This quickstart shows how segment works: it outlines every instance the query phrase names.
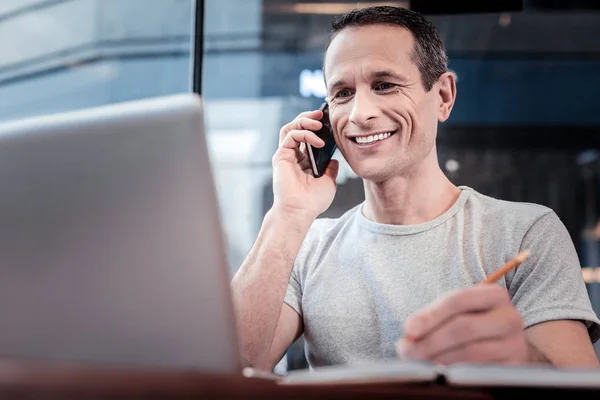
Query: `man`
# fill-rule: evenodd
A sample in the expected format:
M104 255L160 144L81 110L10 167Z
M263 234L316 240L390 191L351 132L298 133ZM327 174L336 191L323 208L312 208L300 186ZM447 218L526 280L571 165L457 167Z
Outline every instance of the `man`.
M543 206L508 202L489 198L467 187L455 187L438 166L435 141L438 123L448 119L456 97L455 78L447 70L447 58L437 30L419 14L402 8L376 7L352 11L333 22L333 35L323 60L332 127L340 151L364 184L366 201L336 219L316 219L333 201L338 163L332 160L323 178L312 178L300 144L324 145L313 132L321 127L321 111L304 112L280 130L280 146L274 157L274 205L265 218L254 247L232 281L245 362L257 368L272 369L295 340L304 332L308 364L312 367L397 357L447 364L462 362L514 364L549 363L558 367L598 367L592 344L600 335L599 322L590 305L573 244L557 214ZM486 277L525 248L532 254L526 261L494 285L480 284Z

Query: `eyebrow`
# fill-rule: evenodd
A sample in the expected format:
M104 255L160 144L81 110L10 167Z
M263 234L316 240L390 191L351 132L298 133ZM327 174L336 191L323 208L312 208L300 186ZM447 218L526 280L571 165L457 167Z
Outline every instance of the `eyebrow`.
M406 77L403 76L398 74L391 70L379 70L381 71L376 71L370 74L370 78L373 79L390 78L397 81L405 82L407 81Z
M407 78L403 76L398 74L391 70L380 70L372 72L369 76L373 81L375 79L389 79L401 82L407 82ZM339 87L346 85L346 81L342 79L335 81L331 86L329 90L333 91Z

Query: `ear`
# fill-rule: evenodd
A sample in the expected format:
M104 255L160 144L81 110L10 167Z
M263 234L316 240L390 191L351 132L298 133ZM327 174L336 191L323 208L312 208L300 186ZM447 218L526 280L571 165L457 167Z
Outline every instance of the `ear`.
M441 122L445 122L449 117L456 98L456 82L454 74L451 72L447 72L442 74L437 83L438 95L438 120Z

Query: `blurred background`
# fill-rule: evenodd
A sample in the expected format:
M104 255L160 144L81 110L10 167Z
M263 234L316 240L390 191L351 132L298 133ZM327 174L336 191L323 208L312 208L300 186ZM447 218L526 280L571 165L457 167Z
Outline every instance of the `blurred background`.
M279 128L303 111L318 108L325 96L321 64L331 17L358 7L385 4L408 7L425 13L439 29L446 44L451 69L457 76L458 98L450 120L440 127L438 142L440 165L455 184L469 186L483 193L502 199L540 203L554 209L565 223L578 250L588 289L596 312L600 314L600 224L600 113L597 102L600 90L600 2L593 0L454 1L450 2L414 1L387 2L256 0L0 0L0 122L27 117L198 89L205 98L207 131L227 241L230 271L233 275L249 251L272 200L271 158L277 146ZM342 165L337 196L325 216L337 216L364 199L362 183L339 156ZM294 369L304 367L300 340L291 350L282 368Z

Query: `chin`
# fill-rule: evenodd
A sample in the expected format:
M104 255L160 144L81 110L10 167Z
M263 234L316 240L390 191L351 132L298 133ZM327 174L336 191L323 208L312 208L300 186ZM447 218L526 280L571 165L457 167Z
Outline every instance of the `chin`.
M365 165L368 163L364 163L355 167L351 166L355 174L359 177L364 180L375 182L380 182L388 180L393 177L393 171L390 167L390 165L381 164L377 165Z
M362 179L376 183L388 181L396 177L397 177L409 174L413 166L411 163L401 162L396 161L395 163L390 161L384 162L381 160L370 160L366 162L356 163L356 165L350 165L355 174Z

